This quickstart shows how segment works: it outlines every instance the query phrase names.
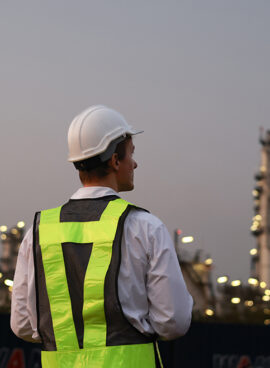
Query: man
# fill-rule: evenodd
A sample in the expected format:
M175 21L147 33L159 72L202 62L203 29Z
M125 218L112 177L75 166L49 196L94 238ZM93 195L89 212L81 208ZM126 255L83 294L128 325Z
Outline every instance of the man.
M171 239L165 226L160 220L148 212L125 201L119 197L118 192L133 190L133 174L137 164L133 158L134 148L132 136L141 132L133 129L117 111L99 105L88 108L73 120L68 132L69 159L79 171L79 175L83 185L64 206L36 213L33 227L27 233L20 248L14 282L12 300L11 327L16 335L28 341L43 342L42 363L44 367L145 368L157 367L160 362L155 362L154 343L157 338L172 339L185 334L190 325L192 305L192 299L186 288Z

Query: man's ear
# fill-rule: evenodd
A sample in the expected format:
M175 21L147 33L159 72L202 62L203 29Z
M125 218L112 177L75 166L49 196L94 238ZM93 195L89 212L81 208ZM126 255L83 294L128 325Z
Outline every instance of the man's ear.
M109 165L113 170L118 171L119 169L119 163L118 154L116 153L114 153L109 161Z

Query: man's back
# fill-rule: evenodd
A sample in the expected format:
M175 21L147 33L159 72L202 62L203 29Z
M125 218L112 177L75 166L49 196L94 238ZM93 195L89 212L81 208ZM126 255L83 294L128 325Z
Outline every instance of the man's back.
M119 113L102 105L87 108L72 121L68 132L69 159L78 171L83 188L79 189L67 204L56 209L42 211L36 218L33 231L28 232L20 248L13 289L11 324L13 330L19 337L32 341L42 341L47 352L43 353L44 367L63 367L68 360L70 367L77 366L72 363L82 358L82 366L139 368L155 366L152 341L158 337L168 339L183 335L188 329L191 317L192 299L186 288L171 239L165 226L155 217L143 210L135 209L117 197L119 192L134 190L134 174L137 164L133 157L135 147L131 136L142 132L131 127ZM99 346L100 356L93 351Z
M123 230L121 248L121 262L118 279L118 292L123 311L128 320L141 332L147 335L156 334L162 338L171 339L183 335L189 327L191 315L192 300L186 289L170 237L164 224L157 218L148 212L137 210L131 210L125 221ZM29 306L35 306L35 289L34 264L32 254L32 234L29 230L20 249L18 264L20 267L20 262L28 265L27 273L21 275L19 266L16 270L12 308L12 327L16 335L39 341L36 329L36 313L33 307L30 315L28 315ZM103 187L90 187L79 189L71 198L72 202L79 207L84 200L118 195L112 189ZM22 326L18 321L20 320L29 322ZM23 308L26 302L27 308Z

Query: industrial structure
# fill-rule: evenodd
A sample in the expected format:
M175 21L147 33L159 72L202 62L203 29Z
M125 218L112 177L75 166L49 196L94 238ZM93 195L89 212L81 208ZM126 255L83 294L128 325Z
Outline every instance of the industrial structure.
M217 280L219 284L218 290L220 295L217 308L223 316L227 315L226 320L231 319L237 319L238 322L259 323L263 323L270 326L270 228L270 131L265 132L261 130L260 138L261 152L260 166L258 171L255 175L255 185L252 192L254 213L250 229L251 233L255 238L256 243L254 248L250 250L251 262L250 277L247 285L243 285L240 280L234 280L229 283L228 277L224 277ZM231 300L231 306L228 305Z
M216 313L216 299L212 282L211 273L213 260L202 250L198 249L192 253L185 245L191 243L195 240L192 236L183 236L182 230L176 229L174 233L174 242L176 251L183 275L188 289L193 298L194 303L193 308L193 315L195 319L199 320L203 318L213 317Z
M0 226L0 233L1 242L0 255L0 313L8 313L10 310L11 293L12 291L13 281L19 247L24 235L24 227L25 225L23 221L19 221L16 226L9 229L4 225Z
M265 133L261 132L260 142L262 147L261 152L261 163L259 171L255 175L256 184L253 191L254 203L254 211L255 211L252 223L251 230L256 239L256 247L251 250L252 261L251 262L251 273L254 278L258 279L259 282L263 282L270 287L270 236L269 238L270 230L270 130Z
M256 241L256 246L250 250L251 260L251 274L246 286L239 280L229 280L228 276L222 276L213 282L211 273L213 260L199 248L193 254L186 245L194 241L193 236L183 236L182 230L176 229L174 233L174 244L185 281L194 301L193 315L195 320L211 320L233 322L248 322L270 324L270 195L270 130L260 135L261 153L261 161L260 168L255 175L255 185L253 190L254 208L254 214L250 230ZM24 234L24 221L19 221L17 225L9 229L5 226L0 226L0 312L9 312L12 288L18 250Z
M240 280L229 280L229 277L224 275L218 278L216 283L212 283L211 272L212 258L203 257L202 252L198 250L193 256L179 244L183 239L181 230L177 229L174 234L175 247L178 255L184 277L188 288L194 300L194 318L198 320L210 320L244 323L263 323L270 326L270 131L261 132L260 138L261 150L261 159L259 171L255 175L255 185L252 192L253 198L254 215L252 219L251 233L255 238L256 246L250 250L251 264L250 277L247 284L243 284Z

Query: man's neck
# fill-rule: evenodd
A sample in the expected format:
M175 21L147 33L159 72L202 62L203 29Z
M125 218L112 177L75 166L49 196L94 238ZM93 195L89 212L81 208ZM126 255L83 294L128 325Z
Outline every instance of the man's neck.
M105 176L107 177L101 178L97 178L83 184L84 187L96 187L98 186L103 187L107 187L112 189L117 192L119 191L118 188L117 184L113 177Z

